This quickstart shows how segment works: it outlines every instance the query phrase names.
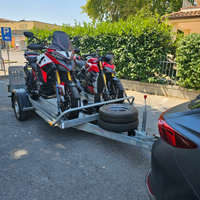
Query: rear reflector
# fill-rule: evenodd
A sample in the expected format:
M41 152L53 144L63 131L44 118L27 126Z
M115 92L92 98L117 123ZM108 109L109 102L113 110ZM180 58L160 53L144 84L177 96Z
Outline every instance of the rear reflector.
M152 196L153 195L154 197L154 194L151 188L149 181L149 178L150 170L147 175L147 179L146 179L147 181L147 185L148 189Z
M166 122L163 117L163 116L166 111L163 113L162 113L158 121L158 125L159 133L162 139L167 143L173 146L178 148L191 149L196 149L198 146L193 142L179 133L166 123Z

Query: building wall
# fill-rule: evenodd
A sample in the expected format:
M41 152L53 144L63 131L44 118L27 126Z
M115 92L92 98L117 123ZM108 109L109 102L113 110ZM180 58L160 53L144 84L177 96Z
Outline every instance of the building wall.
M57 25L51 24L40 22L34 21L34 26L41 29L42 28L46 28L47 27L51 29L57 28L61 28L61 26Z
M12 36L12 40L9 44L10 48L12 46L13 48L18 50L22 50L25 48L26 44L26 39L24 35L23 34L24 31L27 31L33 29L34 25L37 28L45 28L47 27L51 29L58 28L59 28L62 26L46 23L34 21L18 21L16 22L0 22L0 27L10 27L11 29ZM0 40L1 38L1 34L0 35ZM0 31L1 32L1 29Z
M2 27L10 27L12 31L13 30L29 30L33 28L34 24L34 22L32 21L24 21L20 22L1 22L0 25Z
M3 27L10 27L12 31L13 30L29 30L33 28L35 26L37 28L41 28L39 29L43 28L48 27L52 29L54 28L58 28L62 26L46 23L34 21L20 21L18 22L0 22L0 26Z

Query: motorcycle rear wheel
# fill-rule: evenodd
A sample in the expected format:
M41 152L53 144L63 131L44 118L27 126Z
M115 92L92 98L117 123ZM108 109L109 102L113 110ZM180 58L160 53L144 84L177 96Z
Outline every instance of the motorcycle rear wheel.
M39 92L39 90L37 95L35 92L30 92L29 95L32 99L36 100L40 97ZM34 89L32 90L37 91L37 84L35 80L32 80L31 85L31 89Z

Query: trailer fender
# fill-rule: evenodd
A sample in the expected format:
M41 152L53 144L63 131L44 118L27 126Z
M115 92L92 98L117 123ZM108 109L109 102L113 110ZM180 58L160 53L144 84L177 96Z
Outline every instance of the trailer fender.
M31 106L27 93L26 95L26 91L23 89L15 89L14 91L13 89L12 95L12 108L14 108L14 104L13 103L14 103L13 99L14 101L14 96L16 95L19 101L20 110L23 110L24 107L29 107Z

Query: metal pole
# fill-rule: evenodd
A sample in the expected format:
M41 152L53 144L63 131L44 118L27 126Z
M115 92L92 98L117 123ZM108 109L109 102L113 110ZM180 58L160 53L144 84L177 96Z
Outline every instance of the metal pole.
M2 54L1 49L2 49L1 40L0 43L0 58L2 58ZM3 63L2 59L0 59L1 69L0 70L3 70Z
M6 46L8 58L8 65L10 68L10 61L9 54L9 50L8 41L6 41Z
M101 102L92 104L85 106L80 107L72 108L69 109L64 111L56 120L52 125L53 126L67 113L69 113L75 111L84 109L96 106L100 106L106 104L117 102L124 100L130 99L135 97L131 96L130 97L126 97L112 100L106 101ZM31 103L33 103L32 101Z
M2 48L2 44L1 46L2 39L0 42L0 57L2 57L2 50L1 52ZM0 30L1 30L1 26L0 25ZM1 34L2 36L2 33ZM0 32L1 32L1 31L0 31Z
M147 95L144 95L145 105L144 111L143 112L143 116L142 127L142 131L145 132L146 132L146 124L147 114L146 105L146 101Z
M1 40L0 43L0 57L2 57L2 53L1 48L2 50Z

